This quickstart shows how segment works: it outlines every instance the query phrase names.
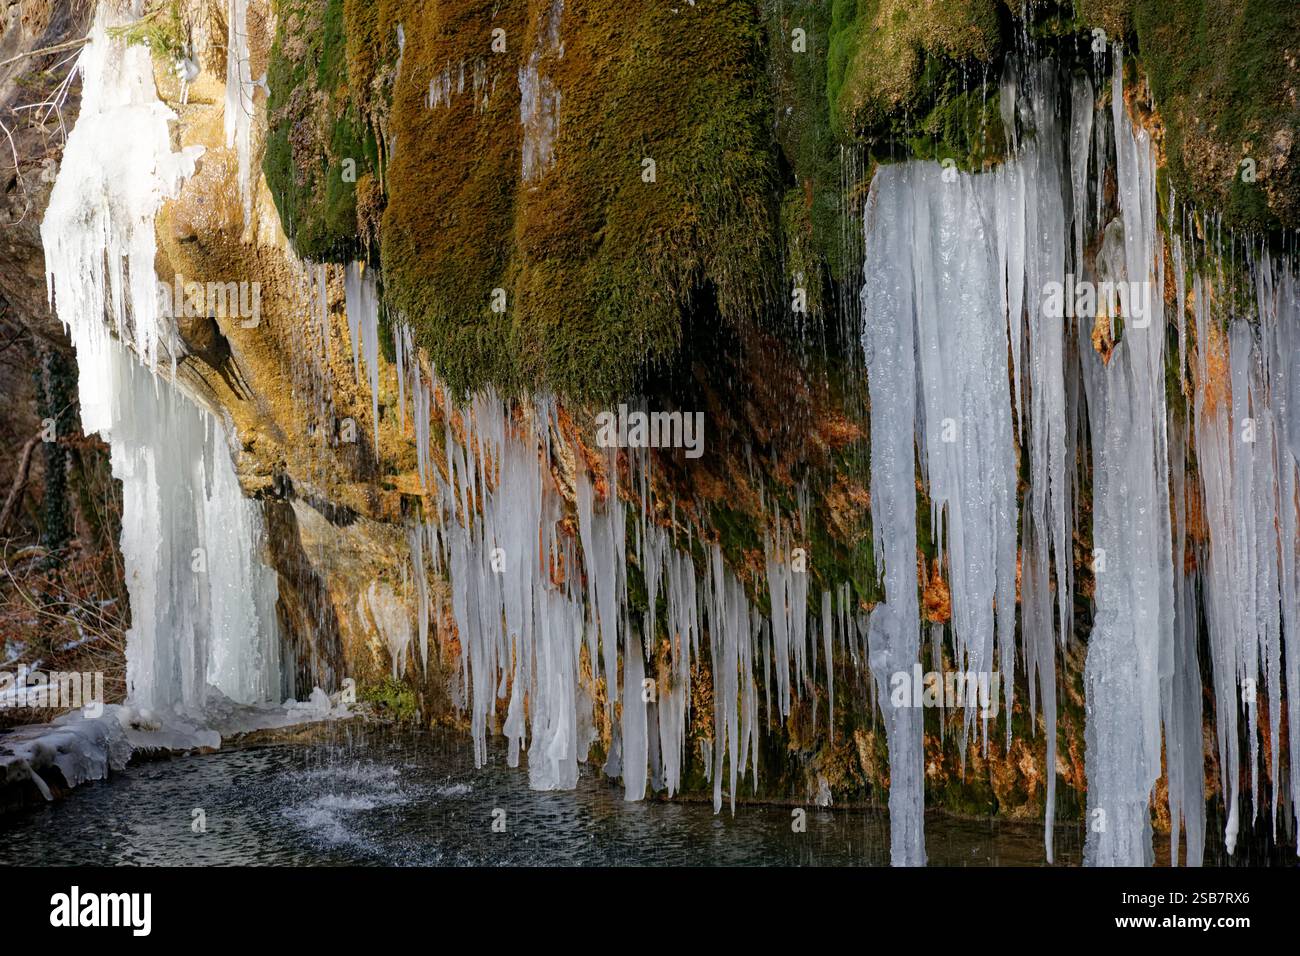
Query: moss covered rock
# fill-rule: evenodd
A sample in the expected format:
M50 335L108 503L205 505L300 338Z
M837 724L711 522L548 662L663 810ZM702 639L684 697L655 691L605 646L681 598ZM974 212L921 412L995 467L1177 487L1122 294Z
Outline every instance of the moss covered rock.
M1295 148L1296 131L1300 123L1300 5L1257 0L1133 0L1132 17L1140 65L1150 81L1156 107L1165 128L1164 148L1168 174L1178 193L1204 208L1221 210L1227 223L1238 228L1270 229L1300 226L1300 165Z
M348 44L343 1L276 0L278 28L268 71L268 126L264 170L287 234L301 255L312 260L344 262L363 257L374 240L377 218L372 211L379 199L378 174L380 166L378 144L349 88Z
M656 2L634 11L602 4L571 8L545 2L486 4L459 0L390 11L403 20L407 44L391 110L395 147L388 175L388 206L383 225L383 264L390 300L415 326L439 368L456 385L548 386L575 396L627 393L647 365L671 355L680 340L683 312L701 295L712 301L722 322L742 323L758 316L766 295L776 218L761 52L761 23L755 3L734 0L679 8ZM502 49L493 49L493 30L502 30Z
M994 0L832 0L833 19L828 66L828 95L833 113L845 128L866 127L879 123L898 110L912 108L927 97L926 62L936 57L951 63L991 63L1001 49L998 3Z

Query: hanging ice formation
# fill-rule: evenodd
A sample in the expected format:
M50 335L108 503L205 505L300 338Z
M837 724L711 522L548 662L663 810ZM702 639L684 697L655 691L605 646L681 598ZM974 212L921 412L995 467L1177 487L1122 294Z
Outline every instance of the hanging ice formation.
M1152 295L1146 317L1125 316L1122 337L1106 364L1092 348L1081 347L1092 446L1095 607L1085 672L1088 712L1085 767L1088 785L1086 861L1096 865L1146 865L1152 862L1150 799L1161 770L1161 662L1172 660L1174 605L1166 422L1163 295ZM1147 131L1132 127L1123 95L1121 58L1116 56L1111 91L1119 214L1105 227L1094 270L1098 280L1143 282L1147 288L1164 289L1157 272L1154 150Z
M84 89L80 117L69 136L42 229L51 299L77 350L82 425L111 442L113 475L123 482L122 552L128 572L132 624L127 636L128 700L146 715L197 717L238 705L281 701L276 576L260 560L262 525L258 506L242 497L221 423L202 410L173 382L179 349L172 318L160 311L155 272L154 214L193 171L197 149L172 152L168 123L175 116L157 99L149 50L109 38L108 27L122 20L101 3L89 42L79 60ZM155 369L161 352L172 361L171 377ZM133 143L132 151L117 148L123 140Z
M613 729L605 771L623 779L628 800L681 785L693 668L703 663L712 675L715 709L705 757L717 807L734 800L743 774L756 775L761 712L782 720L815 677L819 648L830 695L834 649L870 664L890 752L892 857L900 866L925 863L923 711L889 704L891 680L921 660L916 476L930 501L930 538L950 584L952 667L996 676L1011 715L1016 653L1025 661L1031 727L1041 718L1048 767L1056 768L1057 646L1074 640L1076 524L1080 494L1091 494L1093 615L1086 670L1089 864L1144 863L1152 858L1149 808L1165 749L1174 861L1199 865L1205 852L1198 607L1206 605L1223 777L1230 811L1225 843L1232 848L1237 828L1237 707L1246 708L1254 781L1259 704L1270 714L1271 767L1277 768L1282 676L1300 683L1297 624L1296 405L1300 340L1292 265L1255 256L1255 315L1221 334L1209 312L1210 255L1177 236L1167 265L1149 133L1129 120L1119 56L1100 95L1090 75L1064 76L1054 64L1009 68L1001 87L1015 148L994 172L972 175L918 161L880 168L866 204L862 318L871 402L872 517L886 600L859 622L843 589L809 602L805 576L791 572L788 526L777 520L764 548L772 616L761 615L715 546L693 561L679 528L653 516L646 457L620 462L613 457L575 476L576 540L556 530L565 508L550 467L556 412L547 398L518 407L487 392L459 405L420 356L404 324L396 330L401 416L409 395L421 482L440 500L433 517L410 533L422 617L427 616L426 565L444 570L452 585L450 613L462 645L460 691L481 761L502 699L512 764L527 745L533 787L571 787L601 724ZM1166 400L1165 269L1175 269L1177 356L1191 348L1182 307L1194 302L1197 374L1178 383L1196 391L1194 422ZM650 599L639 627L630 609L624 557L638 562ZM1101 291L1079 314L1048 309L1049 289L1073 298L1081 282ZM1188 524L1202 484L1210 544L1194 542ZM1045 846L1052 859L1056 774L1047 773ZM965 738L988 739L990 716L967 707ZM1291 716L1291 807L1300 781L1300 735ZM430 432L436 416L445 424L440 458ZM660 629L654 607L662 593L668 619ZM939 626L933 650L936 669L944 664ZM1216 347L1229 373L1214 381ZM1200 468L1188 467L1194 438ZM1022 454L1027 487L1017 489Z
M247 24L248 0L228 0L227 70L224 117L226 146L235 149L238 166L238 176L245 229L251 224L253 180L251 165L253 119L255 111L254 94L256 85L252 77Z
M1238 705L1250 721L1251 781L1258 781L1258 708L1269 713L1270 767L1278 773L1282 670L1299 678L1295 391L1300 330L1292 265L1255 254L1253 316L1234 318L1225 336L1210 315L1211 282L1193 263L1197 361L1194 432L1209 540L1205 573L1188 565L1189 422L1166 401L1165 234L1156 218L1155 157L1149 133L1129 120L1118 50L1110 79L1108 124L1086 74L1065 81L1050 64L1008 74L1002 85L1004 118L1018 145L1007 162L991 173L968 175L920 161L881 168L866 207L863 323L872 409L872 513L887 598L870 617L871 666L884 702L888 678L919 661L915 495L918 470L930 500L936 549L948 562L952 594L952 647L958 668L980 671L998 665L1010 712L1018 523L1022 654L1028 669L1031 714L1042 706L1049 768L1056 767L1054 636L1067 642L1073 630L1074 461L1082 448L1091 453L1095 604L1085 672L1088 803L1085 860L1093 865L1141 865L1152 861L1150 803L1166 752L1174 863L1185 831L1184 862L1201 863L1205 828L1197 608L1202 593L1210 632L1223 787L1229 813L1224 842L1231 853L1238 826ZM921 724L916 711L884 705L890 754L892 842L895 863L924 862ZM1187 355L1185 248L1172 241L1179 360ZM1101 291L1082 316L1047 308L1049 289L1072 299L1079 282ZM1029 463L1023 519L1016 518L1016 433ZM1048 773L1046 844L1051 859L1056 774ZM1290 789L1293 807L1300 774L1293 736ZM1104 183L1111 162L1118 195L1108 209ZM1109 343L1107 359L1092 344L1098 331ZM1085 253L1097 235L1095 259Z
M903 181L895 188L879 180L869 197L866 216L868 250L862 299L871 404L871 493L874 550L883 569L885 600L872 611L868 628L870 669L879 687L888 688L892 674L909 671L919 656L919 609L917 593L915 462L916 365L913 274L911 261L912 213ZM917 708L884 708L890 775L891 856L895 865L922 865L926 861L923 827L924 800L922 714ZM889 180L909 176L909 169L900 166L880 173Z
M345 268L345 303L356 379L360 380L360 363L363 357L367 368L372 404L372 419L374 434L374 455L379 456L379 300L374 272L362 264L353 262Z
M526 64L517 71L520 96L520 121L523 132L521 176L524 182L533 182L553 163L554 142L557 134L562 96L551 77L543 69L544 60L563 57L563 45L560 34L563 0L552 0L539 20L534 44Z
M1025 555L1027 579L1040 574L1045 596L1049 554L1068 555L1071 531L1065 430L1064 327L1040 316L1031 291L1065 279L1065 212L1055 74L1046 67L1028 72L1022 112L1033 126L1019 154L990 174L970 175L922 161L882 167L873 184L865 217L866 260L862 304L872 415L872 491L874 539L884 567L885 603L873 610L869 634L872 672L882 701L888 701L890 676L909 672L919 659L915 482L917 462L931 501L932 539L950 574L954 663L957 671L999 676L1009 713L1012 704L1017 556L1016 411L1031 461L1024 527L1036 548ZM894 863L903 865L924 863L921 717L918 709L885 706L891 765L891 826ZM1025 654L1046 698L1054 681L1051 604L1037 607ZM1058 585L1062 633L1067 631L1072 600L1068 575ZM1002 91L1014 101L1018 88L1013 75ZM968 732L979 711L965 710ZM1047 836L1050 855L1051 799L1049 795ZM1049 715L1049 750L1056 735Z
M760 614L716 545L705 546L702 568L691 555L687 531L654 515L648 457L630 455L631 486L621 486L619 460L612 454L589 467L580 461L573 481L577 538L564 533L565 498L553 475L554 440L559 431L554 402L543 395L522 406L505 401L489 390L458 404L410 343L409 331L399 322L402 391L410 400L421 479L437 496L433 515L408 531L420 618L434 612L440 627L454 625L461 647L458 699L469 712L477 761L486 761L489 731L505 734L511 766L527 748L530 783L535 789L571 789L602 724L614 729L604 771L624 781L626 800L643 800L651 787L673 794L680 789L690 720L692 668L706 662L713 680L714 734L703 758L713 785L715 810L733 804L745 775L756 787L760 692L773 712L789 713L789 697L812 680L817 652L808 634L806 575L791 570L791 542L782 532L766 544L776 625ZM836 646L857 644L845 589L821 597L823 667L829 677ZM626 564L629 553L638 563L646 591L646 613L636 616L630 608ZM450 608L432 608L423 575L440 568L451 583ZM432 458L437 439L430 431L434 413L443 420L442 455ZM504 701L504 719L497 728L498 700ZM667 619L656 618L661 596Z
M1248 727L1252 819L1257 816L1260 774L1257 727L1262 706L1269 716L1269 776L1274 782L1270 817L1276 834L1279 791L1279 742L1283 672L1286 688L1300 686L1300 649L1296 636L1300 621L1300 531L1297 527L1297 410L1300 406L1300 295L1292 261L1277 262L1264 250L1253 258L1255 301L1223 331L1211 311L1213 301L1232 292L1213 276L1197 274L1193 282L1196 331L1198 380L1206 384L1196 392L1195 431L1209 542L1203 586L1215 691L1221 787L1228 811L1225 841L1231 850L1240 828L1238 718L1244 711ZM1290 802L1293 813L1300 790L1300 758L1295 707L1288 707Z

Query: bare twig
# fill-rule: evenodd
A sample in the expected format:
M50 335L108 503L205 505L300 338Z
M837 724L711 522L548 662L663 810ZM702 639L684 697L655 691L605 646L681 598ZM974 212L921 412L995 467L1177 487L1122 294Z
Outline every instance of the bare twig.
M83 45L91 40L91 35L56 45L23 53L0 62L0 68L27 58L74 48Z
M11 488L0 514L0 535L4 532L14 510L21 499L22 493L27 483L33 451L41 439L39 434L29 439L23 447L18 466Z

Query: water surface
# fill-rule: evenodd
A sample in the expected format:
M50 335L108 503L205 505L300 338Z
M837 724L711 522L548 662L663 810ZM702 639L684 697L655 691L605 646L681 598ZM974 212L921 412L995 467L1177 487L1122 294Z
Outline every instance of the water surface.
M493 749L488 766L476 770L468 741L456 735L400 732L353 724L326 730L318 741L227 748L218 752L134 763L110 780L83 786L64 800L0 818L0 864L107 865L805 865L885 865L888 861L888 819L884 811L806 808L806 832L793 832L790 806L746 805L714 815L710 802L623 801L621 788L585 768L576 791L536 792L528 788L526 770L506 767L503 749ZM935 865L1037 865L1043 862L1041 825L959 820L931 812L926 821L929 861ZM1064 826L1057 834L1058 862L1078 863L1080 834Z

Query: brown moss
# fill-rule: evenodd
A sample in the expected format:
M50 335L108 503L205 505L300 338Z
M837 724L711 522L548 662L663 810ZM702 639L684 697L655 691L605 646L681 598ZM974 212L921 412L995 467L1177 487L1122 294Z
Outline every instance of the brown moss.
M519 155L517 71L520 61L527 5L517 0L499 4L477 0L397 0L381 8L385 35L401 24L407 37L401 72L394 87L390 132L393 146L387 173L388 205L382 222L382 258L388 301L411 321L444 376L459 384L474 380L510 381L514 377L511 356L515 346L508 319L489 310L492 289L510 286L509 243L513 233ZM431 108L427 103L431 83L441 82L445 70L458 82L462 67L470 75L465 90L452 92L448 102ZM491 29L503 28L511 39L504 54L490 51ZM472 78L477 70L483 86L476 92Z
M951 618L951 597L949 587L942 574L937 560L932 562L928 575L922 567L922 579L925 583L922 599L922 604L925 620L931 623L947 623Z
M431 4L393 3L384 15L402 21L408 38L401 77L395 87L391 128L397 144L388 173L389 206L383 222L383 262L390 298L416 325L439 367L454 384L549 385L567 393L612 395L629 391L644 364L670 356L680 340L683 310L705 289L723 321L741 323L754 319L764 304L772 249L771 173L759 86L757 9L738 0L672 9L657 3L635 11L598 5L563 9L563 56L543 57L539 68L561 92L553 165L522 187L519 72L534 49L549 2L491 4L460 1ZM454 82L449 104L428 107L428 87L450 63ZM490 28L506 30L507 52L490 52ZM491 296L498 287L508 293L505 313L491 312ZM656 163L655 182L643 181L643 159ZM468 89L477 70L485 93L476 98ZM467 91L457 93L461 66L465 65Z
M923 64L928 55L955 61L972 60L990 62L999 50L999 26L996 0L858 0L842 5L855 11L851 20L841 21L832 54L830 95L836 116L848 127L873 125L894 111L920 99ZM835 77L837 56L843 59L843 78Z

